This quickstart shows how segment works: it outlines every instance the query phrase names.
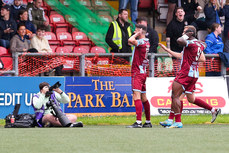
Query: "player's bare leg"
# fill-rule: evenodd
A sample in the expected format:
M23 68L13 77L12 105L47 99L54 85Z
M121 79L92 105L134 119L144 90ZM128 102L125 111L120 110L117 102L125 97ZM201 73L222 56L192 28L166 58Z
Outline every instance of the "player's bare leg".
M194 92L193 94L186 94L186 96L189 102L194 104L198 106L206 109L210 111L211 111L212 115L212 118L211 123L213 123L216 119L221 110L222 109L217 109L211 106L204 101L198 98L195 98Z
M175 120L175 122L168 128L182 128L183 126L183 124L181 122L181 104L180 97L184 91L181 84L175 81L174 80L172 87L172 100L171 109L174 110Z
M143 128L152 128L152 125L150 119L150 104L146 96L146 93L142 93L141 95L141 99L143 103L145 113L146 121L143 125Z

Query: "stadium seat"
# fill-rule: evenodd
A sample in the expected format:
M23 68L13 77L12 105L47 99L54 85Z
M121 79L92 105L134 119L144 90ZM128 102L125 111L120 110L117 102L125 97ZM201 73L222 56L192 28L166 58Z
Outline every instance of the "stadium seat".
M104 48L96 46L95 46L91 48L90 52L93 53L106 53L106 50Z
M142 9L151 8L152 8L153 2L153 0L139 0L138 8Z
M74 47L73 52L74 53L80 53L84 54L89 53L89 49L82 46L76 46L78 47Z
M61 46L60 46L56 48L55 52L58 53L71 53L71 52L68 48Z
M101 10L105 10L108 11L109 9L108 5L107 4L104 0L91 0L92 7L96 10L101 11Z
M78 32L79 32L79 29L75 27L72 27L71 32L71 33Z
M8 56L1 56L0 58L4 66L4 69L2 70L12 70L13 66L13 58Z
M69 5L69 4L68 0L59 0L64 6L68 7Z
M27 5L26 6L28 5L28 1L26 0L24 0L22 1L23 5Z
M53 24L54 24L54 32L67 32L68 30L69 25L67 24L63 16L59 14L53 14L49 16L50 20L50 23Z
M59 40L57 40L56 35L52 32L45 32L44 38L45 37L49 42L49 44L53 52L55 52L55 49L59 46L61 45L61 41Z
M84 6L91 10L92 8L91 1L89 0L78 0L79 3Z
M108 22L112 22L113 20L113 18L111 16L107 15L99 15L100 17L104 19L104 20Z
M72 35L73 40L75 40L78 45L84 45L91 46L91 42L88 38L85 33L81 32L73 32Z
M1 46L0 47L0 56L12 56L10 52L9 54L9 50Z
M56 33L57 39L58 40L62 40L60 41L67 40L73 40L72 37L72 35L68 32L58 32Z

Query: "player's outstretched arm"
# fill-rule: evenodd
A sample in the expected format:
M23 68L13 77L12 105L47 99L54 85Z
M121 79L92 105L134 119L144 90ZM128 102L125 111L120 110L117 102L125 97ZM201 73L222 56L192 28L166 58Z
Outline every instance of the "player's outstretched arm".
M173 51L169 49L164 45L160 43L159 42L159 46L163 47L161 48L163 49L174 57L180 59L182 58L183 54L184 53L178 53Z
M205 62L206 60L204 53L202 52L198 61L199 62Z

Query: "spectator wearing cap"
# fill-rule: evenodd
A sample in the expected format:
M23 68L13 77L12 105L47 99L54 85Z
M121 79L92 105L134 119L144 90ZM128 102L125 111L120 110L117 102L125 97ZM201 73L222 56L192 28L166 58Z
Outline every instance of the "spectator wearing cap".
M50 25L49 25L48 21L46 21L44 9L41 7L42 3L42 0L34 0L33 2L33 6L28 8L28 13L29 19L35 26L36 27L43 25L46 27L46 31L51 31Z
M26 6L22 4L22 0L14 0L13 6L12 4L11 7L11 17L14 18L14 19L17 23L19 19L19 11L21 10L25 10L26 8Z
M11 18L10 17L10 6L8 5L4 5L3 7L2 5L1 12L2 19L0 21L0 46L2 46L6 48L9 48L10 44L10 40L15 34L17 29L17 25L15 21Z
M158 34L154 29L149 26L147 22L147 18L145 17L139 17L139 19L138 17L136 21L138 25L139 24L146 26L147 28L146 38L148 38L150 43L150 48L149 52L152 53L157 53L157 48L159 41Z

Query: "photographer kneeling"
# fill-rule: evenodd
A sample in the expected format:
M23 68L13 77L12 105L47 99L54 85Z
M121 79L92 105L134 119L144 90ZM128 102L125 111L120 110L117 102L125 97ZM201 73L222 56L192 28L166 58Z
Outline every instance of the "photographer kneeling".
M57 83L50 87L50 86L47 82L43 82L39 84L40 92L34 95L32 103L32 105L34 108L36 115L36 120L39 127L47 127L51 126L58 127L83 127L83 126L82 122L76 122L77 118L75 115L69 114L65 115L62 111L59 105L59 103L69 103L70 100L68 96L59 88L61 84Z

